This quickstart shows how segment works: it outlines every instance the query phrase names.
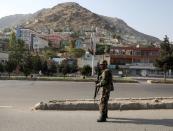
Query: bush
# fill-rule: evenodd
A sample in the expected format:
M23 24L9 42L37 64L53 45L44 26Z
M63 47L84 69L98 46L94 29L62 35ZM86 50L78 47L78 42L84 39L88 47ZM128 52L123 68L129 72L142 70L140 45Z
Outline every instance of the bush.
M85 76L91 76L92 68L88 65L84 65L82 69L81 68L81 73L84 77L85 79Z

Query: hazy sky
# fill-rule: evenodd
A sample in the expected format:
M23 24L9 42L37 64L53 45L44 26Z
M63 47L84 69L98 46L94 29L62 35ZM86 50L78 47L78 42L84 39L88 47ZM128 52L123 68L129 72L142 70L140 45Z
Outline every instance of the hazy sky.
M170 39L173 40L173 0L1 0L0 5L0 18L4 16L16 14L20 14L31 13L35 12L43 8L49 8L54 6L58 4L59 3L71 1L79 3L82 6L98 14L114 17L117 17L123 20L130 26L137 30L146 34L151 35L157 37L161 39L167 34Z

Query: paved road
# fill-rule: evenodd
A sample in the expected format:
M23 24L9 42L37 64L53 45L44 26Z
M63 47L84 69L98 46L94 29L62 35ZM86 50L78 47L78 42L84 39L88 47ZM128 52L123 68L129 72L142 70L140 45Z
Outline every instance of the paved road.
M9 109L0 108L0 131L173 131L173 110L160 110L126 111L110 111L109 115L111 119L108 119L108 122L102 123L97 123L96 120L99 114L98 111L35 111L23 110Z
M0 81L0 106L5 106L22 107L26 107L28 108L32 106L36 103L42 101L48 101L54 99L89 99L93 98L94 90L94 83L90 82L91 83L81 82L68 82L46 81L17 81L13 80L15 81ZM115 86L115 90L111 95L112 98L123 98L134 97L132 98L139 97L172 97L173 95L173 85L157 84L151 84L143 83L131 84L116 83Z
M65 131L118 131L173 131L173 110L160 110L130 111L111 111L109 115L112 119L108 119L108 122L101 124L95 122L99 114L98 111L31 111L31 107L36 103L42 101L47 101L53 99L89 99L93 97L94 83L71 82L39 81L0 81L0 131ZM173 85L155 84L150 85L143 82L139 84L123 84L117 83L115 92L111 93L113 98L118 97L140 97L167 96L171 97L173 90Z

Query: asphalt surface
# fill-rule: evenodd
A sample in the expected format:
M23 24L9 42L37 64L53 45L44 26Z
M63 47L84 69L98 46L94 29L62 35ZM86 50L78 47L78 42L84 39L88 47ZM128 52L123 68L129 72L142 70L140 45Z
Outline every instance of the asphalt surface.
M27 107L27 108L31 107L37 103L42 101L46 102L50 100L73 99L92 99L94 94L94 90L95 86L93 82L70 82L48 81L19 81L13 80L15 81L0 81L0 106L12 106L18 108L18 107L22 108ZM148 84L143 82L141 83L137 83L133 84L129 83L115 83L115 91L111 93L111 98L131 98L152 97L172 97L173 95L173 85L171 84Z
M106 121L108 122L101 123L97 123L96 121L99 115L98 111L39 111L21 110L0 108L0 131L173 131L173 113L172 115L173 110L152 110L130 111L111 111L109 112L109 116L110 118Z
M97 123L96 120L99 115L99 111L32 111L31 108L38 102L43 101L47 101L55 99L89 99L93 98L94 87L94 83L76 82L67 82L45 81L0 81L0 131L106 131L169 131L173 131L173 110L152 110L130 111L110 111L109 116L108 122L104 123ZM145 97L172 97L173 85L155 84L148 84L143 82L138 84L125 84L115 83L115 91L111 95L112 98Z

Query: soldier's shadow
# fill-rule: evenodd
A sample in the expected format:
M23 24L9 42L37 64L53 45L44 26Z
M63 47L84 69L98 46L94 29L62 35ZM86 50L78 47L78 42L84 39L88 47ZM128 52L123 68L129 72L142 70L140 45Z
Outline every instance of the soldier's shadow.
M117 118L109 117L107 120L107 122L114 123L121 123L125 124L123 123L132 124L139 124L154 125L160 125L164 126L173 127L173 119L146 119L132 118Z

